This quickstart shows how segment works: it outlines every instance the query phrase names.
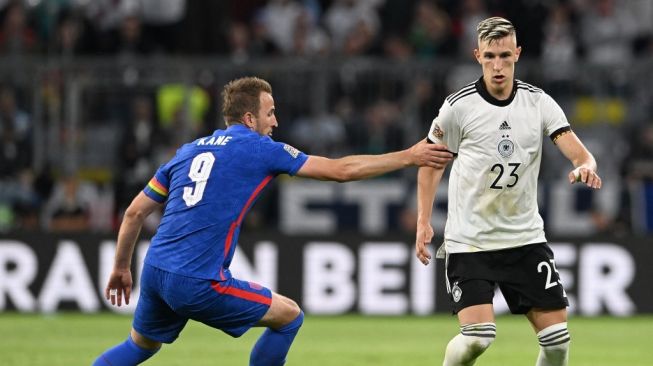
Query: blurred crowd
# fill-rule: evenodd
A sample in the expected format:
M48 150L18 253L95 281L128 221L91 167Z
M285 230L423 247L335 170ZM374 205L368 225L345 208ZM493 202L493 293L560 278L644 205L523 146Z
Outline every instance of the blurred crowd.
M519 31L520 44L527 50L524 56L559 61L583 57L607 64L626 61L643 53L651 53L653 4L648 0L556 0L552 1L534 0L510 1L488 0L240 0L236 1L188 0L0 0L1 17L0 52L5 55L31 53L62 57L90 55L146 56L160 54L193 55L227 55L237 62L272 56L382 56L395 59L414 57L429 59L441 57L467 57L476 44L476 24L487 16L500 15L511 19Z
M237 66L263 60L345 60L378 59L393 65L405 62L429 62L463 66L447 70L447 81L433 82L438 73L427 77L402 76L403 84L382 72L350 78L344 71L323 97L326 108L315 108L296 94L311 87L289 74L272 81L283 126L274 137L289 142L308 153L337 156L349 153L378 153L403 148L422 136L445 96L481 73L470 61L476 42L476 24L489 16L502 15L515 23L525 59L541 66L535 74L543 80L543 88L559 101L609 177L621 182L620 201L615 214L605 214L597 207L593 220L598 232L633 230L633 208L644 196L653 211L653 94L650 89L651 76L644 75L635 83L617 71L637 60L653 60L653 0L569 0L565 1L423 0L0 0L0 62L28 58L62 62L99 58L120 60L154 60L164 57L214 57ZM180 143L220 127L219 94L221 84L215 80L193 86L171 84L107 94L100 90L82 97L85 123L83 140L76 129L57 128L52 136L35 138L35 126L59 120L65 127L64 96L56 81L63 77L53 73L38 91L44 106L36 121L30 88L18 87L5 74L0 84L0 231L19 229L74 230L114 230L126 206L162 162L167 160ZM616 72L605 73L600 95L577 87L578 63ZM92 149L77 151L87 163L96 160L111 168L108 174L70 164L73 157L66 155L66 142L84 140ZM251 217L274 216L275 202L262 202ZM637 196L632 196L632 182L645 182ZM544 163L559 164L549 150Z

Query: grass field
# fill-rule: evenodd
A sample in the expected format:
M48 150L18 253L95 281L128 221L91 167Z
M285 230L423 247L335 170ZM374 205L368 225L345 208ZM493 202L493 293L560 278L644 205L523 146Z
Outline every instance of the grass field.
M445 315L426 317L366 317L353 315L334 317L308 316L291 350L287 365L330 366L441 365L444 348L449 339L458 332L455 318ZM131 325L131 317L109 314L96 315L62 314L49 316L37 315L0 314L0 366L59 366L90 365L96 356L106 348L124 340ZM611 318L587 318L573 317L569 323L572 336L571 366L636 366L653 365L653 317ZM144 364L166 366L181 365L247 365L249 350L262 329L254 329L237 340L203 325L191 322L174 345L167 345L154 357ZM480 366L533 365L538 351L536 339L526 320L518 315L497 318L498 335L496 341L476 364Z

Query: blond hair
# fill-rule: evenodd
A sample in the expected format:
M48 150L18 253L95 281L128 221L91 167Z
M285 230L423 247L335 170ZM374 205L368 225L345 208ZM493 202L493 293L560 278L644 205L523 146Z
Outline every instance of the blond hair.
M477 27L478 38L479 42L487 41L489 43L493 42L508 36L516 36L516 30L512 23L507 19L500 17L491 17L480 22Z

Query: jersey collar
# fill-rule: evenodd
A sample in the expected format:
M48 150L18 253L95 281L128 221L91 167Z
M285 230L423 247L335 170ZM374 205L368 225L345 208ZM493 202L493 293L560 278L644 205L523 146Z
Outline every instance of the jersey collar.
M487 89L482 76L481 76L475 84L477 92L481 95L484 100L491 104L498 106L507 106L513 101L517 91L516 79L513 79L512 91L508 99L502 100L497 99L490 94Z
M225 129L228 131L251 131L248 127L242 124L238 123L235 123Z

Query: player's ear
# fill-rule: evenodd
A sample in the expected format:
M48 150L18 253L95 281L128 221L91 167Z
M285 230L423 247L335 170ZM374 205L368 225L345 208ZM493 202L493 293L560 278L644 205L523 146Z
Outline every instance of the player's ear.
M520 56L522 48L520 47L522 46L518 46L516 49L515 56L515 62L517 62Z
M252 113L248 112L246 112L244 116L243 121L248 128L253 128L253 117Z
M480 52L478 48L476 48L473 50L473 54L478 63L481 64L480 56Z

